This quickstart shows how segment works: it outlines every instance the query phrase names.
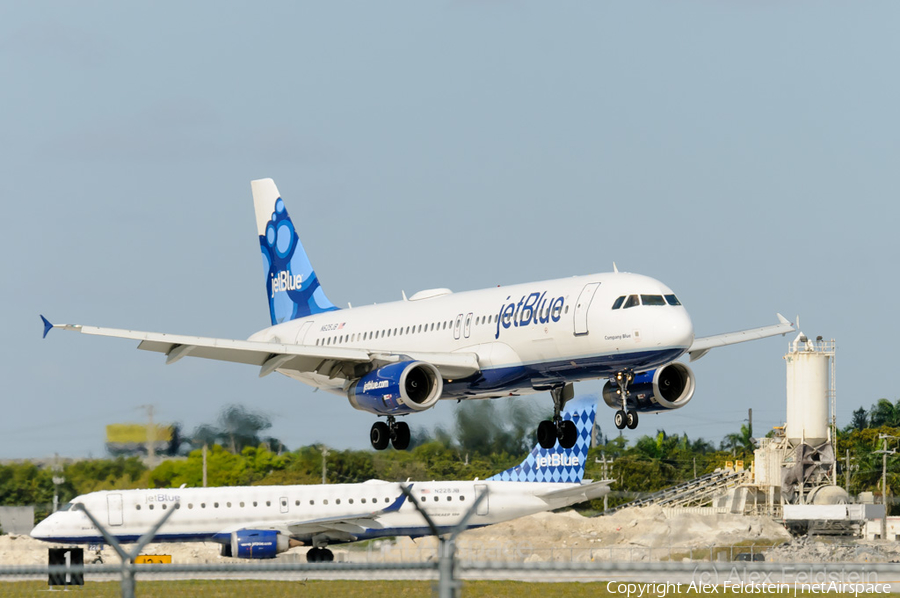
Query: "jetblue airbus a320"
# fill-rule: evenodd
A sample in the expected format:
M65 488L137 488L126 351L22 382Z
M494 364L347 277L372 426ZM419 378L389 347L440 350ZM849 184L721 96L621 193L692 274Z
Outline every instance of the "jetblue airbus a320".
M51 323L42 316L45 337L50 328L138 340L140 349L164 353L168 365L188 356L256 365L261 377L276 372L347 398L353 407L387 418L372 425L370 439L374 449L408 447L409 426L395 417L430 409L441 399L483 399L550 391L555 415L538 426L538 441L544 448L574 446L577 430L559 414L573 393L573 382L604 378L603 399L615 411L615 426L637 428L639 412L660 412L685 406L694 394L695 377L688 365L675 361L687 353L693 361L715 347L782 334L795 329L781 314L777 325L695 339L690 317L670 287L643 275L613 272L456 293L444 288L424 290L398 302L340 310L326 297L273 180L264 179L251 182L271 325L244 341Z

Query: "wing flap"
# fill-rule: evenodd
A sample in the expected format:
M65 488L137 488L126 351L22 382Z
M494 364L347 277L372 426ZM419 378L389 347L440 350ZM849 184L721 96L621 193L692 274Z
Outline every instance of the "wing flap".
M691 361L695 361L703 356L712 348L745 342L788 333L795 330L794 325L780 314L776 314L779 320L779 324L700 338L695 339L688 351Z

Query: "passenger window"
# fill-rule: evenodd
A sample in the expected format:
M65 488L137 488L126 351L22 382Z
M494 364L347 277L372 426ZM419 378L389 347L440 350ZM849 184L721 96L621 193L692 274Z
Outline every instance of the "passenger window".
M353 504L354 502L354 498L353 500L352 498L348 500L349 504Z
M162 505L162 509L165 510L167 509L167 506L164 502Z
M630 295L625 302L623 309L625 309L640 305L639 300L637 295Z
M257 501L253 501L253 507L257 507L258 506L258 502Z
M149 507L150 510L153 510L154 509L154 505L152 504L150 504Z
M615 301L612 307L613 310L619 309L622 305L626 297L624 296L619 296Z
M341 504L341 498L340 500L339 498L335 500L335 504Z
M139 505L136 505L136 510L140 510L141 509L141 505L137 504Z
M665 301L661 295L641 295L641 301L643 305L658 306L665 305Z
M665 299L668 304L672 306L678 306L682 304L680 302L674 294L669 294L671 295L665 295Z

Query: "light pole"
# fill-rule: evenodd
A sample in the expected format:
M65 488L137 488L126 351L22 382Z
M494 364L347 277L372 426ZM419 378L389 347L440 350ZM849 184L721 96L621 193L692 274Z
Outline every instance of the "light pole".
M881 540L887 540L887 524L888 508L887 495L886 476L887 456L890 454L895 454L896 450L887 451L887 439L896 439L897 437L880 433L879 438L883 440L883 449L879 451L875 451L876 454L882 454L883 458L882 487L883 502L885 511L882 520Z

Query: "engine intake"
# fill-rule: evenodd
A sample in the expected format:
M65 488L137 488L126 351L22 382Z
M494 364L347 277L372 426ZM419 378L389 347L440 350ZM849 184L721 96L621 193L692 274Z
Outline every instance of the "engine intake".
M679 362L670 364L658 369L636 375L633 381L628 387L629 395L629 408L642 412L653 412L681 408L689 402L695 392L695 378L690 368L684 364ZM603 388L603 398L607 405L615 409L622 409L621 399L617 391L619 386L612 380L606 383Z
M348 398L354 408L379 415L400 415L426 410L434 406L440 398L443 388L443 380L437 367L427 362L415 361L407 361L385 366L368 374L351 384L348 390Z

